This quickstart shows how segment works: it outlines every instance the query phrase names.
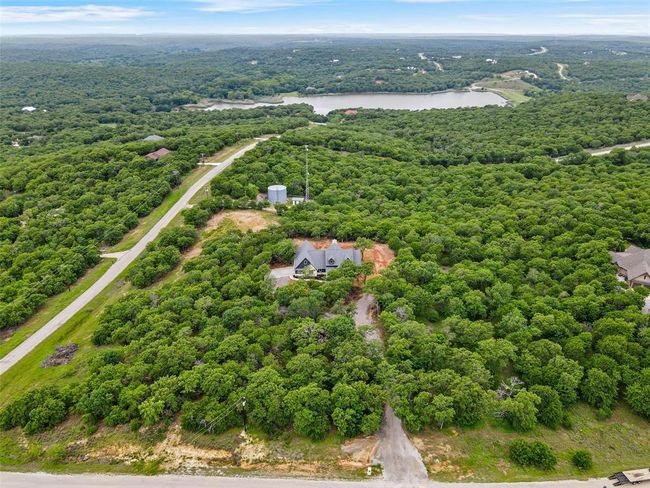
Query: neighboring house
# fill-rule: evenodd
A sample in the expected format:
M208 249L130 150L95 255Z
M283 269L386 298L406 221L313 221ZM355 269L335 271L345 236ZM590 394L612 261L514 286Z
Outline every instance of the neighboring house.
M154 141L159 141L164 139L164 138L158 135L154 134L152 135L150 135L144 138L143 141L149 142Z
M145 159L157 160L162 157L166 155L171 153L171 151L165 148L161 148L156 151L149 153L144 156Z
M637 93L638 94L628 95L627 96L627 100L630 101L647 101L648 99L649 98L645 95Z
M321 277L327 274L330 270L338 268L344 261L349 260L358 265L362 263L362 258L361 251L356 249L342 249L335 239L333 240L329 247L325 249L316 249L309 241L304 241L299 247L296 253L293 266L294 270L294 275L298 277L305 276L312 276Z
M21 109L24 112L33 112L37 109L35 107L31 106L26 106Z
M623 252L611 252L612 261L618 265L619 269L618 275L624 277L629 286L640 285L650 287L650 249L644 249L631 245Z

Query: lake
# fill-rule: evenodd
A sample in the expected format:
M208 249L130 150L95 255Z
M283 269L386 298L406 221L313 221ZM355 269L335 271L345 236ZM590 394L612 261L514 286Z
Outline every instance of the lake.
M288 96L282 97L282 104L294 104L305 103L313 106L316 113L324 115L333 110L359 107L373 109L392 109L415 110L472 107L482 107L488 105L505 105L508 101L496 93L488 91L449 91L435 93L413 94L389 93L357 93L307 96ZM247 109L280 104L274 104L261 102L248 104L225 102L218 102L204 110L221 110L235 108Z

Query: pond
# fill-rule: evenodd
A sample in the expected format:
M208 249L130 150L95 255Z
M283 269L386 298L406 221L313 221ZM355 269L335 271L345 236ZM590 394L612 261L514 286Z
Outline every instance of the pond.
M392 109L418 110L469 107L481 107L489 105L505 105L508 101L494 92L486 91L448 91L444 92L417 94L381 93L358 93L303 96L283 96L281 104L294 104L305 103L313 106L316 113L324 115L333 110L351 108ZM263 106L278 105L264 102L252 103L234 103L225 101L216 103L205 110L221 110L235 108L249 109Z

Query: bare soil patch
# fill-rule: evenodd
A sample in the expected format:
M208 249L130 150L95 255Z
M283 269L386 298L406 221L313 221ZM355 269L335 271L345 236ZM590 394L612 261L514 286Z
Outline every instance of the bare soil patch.
M268 228L272 225L276 224L278 220L276 216L270 213L256 210L227 210L214 215L208 222L204 231L209 231L215 229L225 220L232 220L239 229L244 232L251 230L257 232Z
M379 442L379 438L375 435L365 437L352 439L347 441L341 446L341 450L349 456L349 463L354 463L362 466L366 466L372 464Z
M249 231L258 232L278 223L277 215L268 212L253 210L227 210L216 214L210 218L204 230L205 234L217 228L226 220L231 220L240 231L245 232ZM183 255L184 260L192 259L200 255L202 251L202 244L204 239L202 238L193 246L186 251Z

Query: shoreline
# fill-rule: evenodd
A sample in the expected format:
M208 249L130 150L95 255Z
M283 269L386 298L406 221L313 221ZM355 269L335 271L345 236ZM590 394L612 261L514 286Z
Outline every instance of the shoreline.
M449 93L470 93L474 92L479 93L490 92L500 97L506 104L510 103L509 98L497 91L486 88L477 87L473 84L466 87L427 92L370 91L356 92L328 93L317 94L279 95L269 98L238 100L216 99L204 99L198 103L194 104L187 104L180 107L190 110L209 110L213 107L221 104L236 105L233 107L240 106L244 108L256 105L263 106L278 106L295 102L286 103L286 99L291 98L299 98L301 99L352 96L384 96L388 95L401 96L424 96L439 95Z

